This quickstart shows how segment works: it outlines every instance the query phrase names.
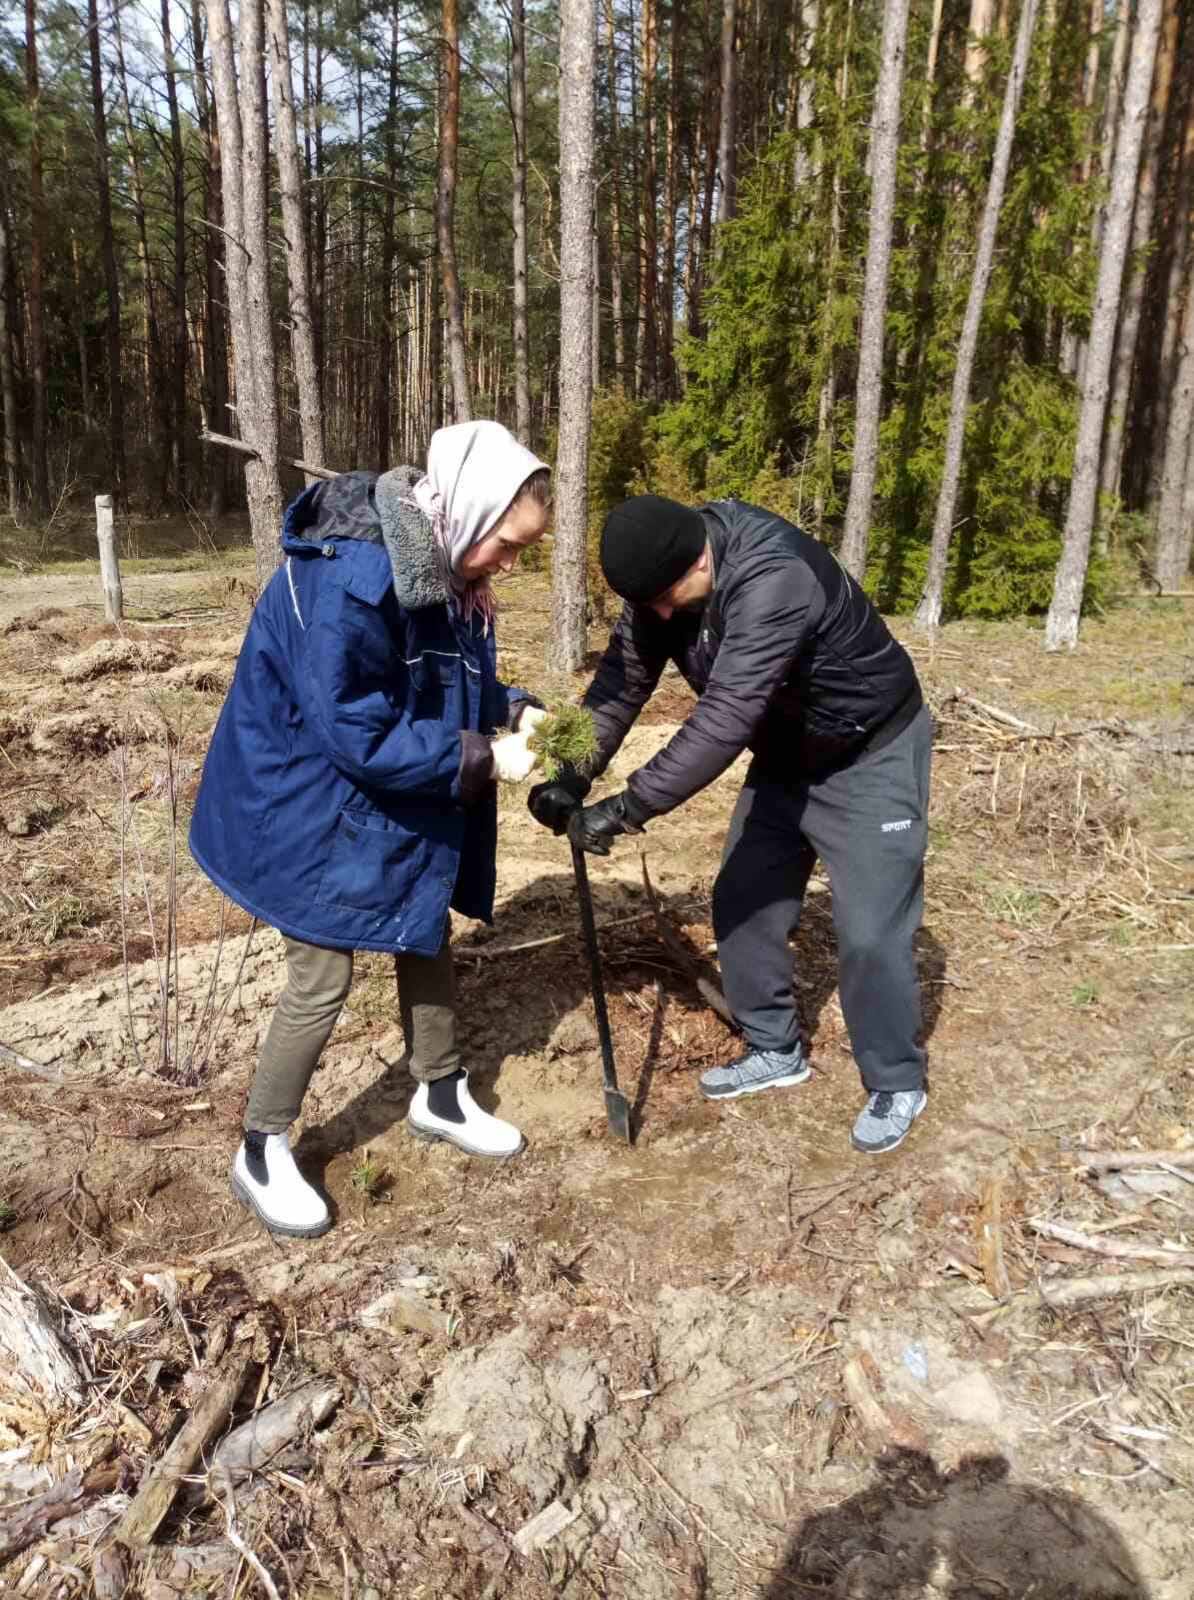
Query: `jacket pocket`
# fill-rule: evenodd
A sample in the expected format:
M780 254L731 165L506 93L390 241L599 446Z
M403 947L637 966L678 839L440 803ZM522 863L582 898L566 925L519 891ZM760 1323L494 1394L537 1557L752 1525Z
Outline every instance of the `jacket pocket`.
M404 828L368 825L356 813L341 811L317 896L320 902L356 910L397 914L429 864L430 850L426 841Z

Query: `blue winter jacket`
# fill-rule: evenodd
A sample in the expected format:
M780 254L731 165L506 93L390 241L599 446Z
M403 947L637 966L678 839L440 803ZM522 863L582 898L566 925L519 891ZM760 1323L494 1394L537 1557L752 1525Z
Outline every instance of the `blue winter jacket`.
M496 794L483 735L505 726L528 697L497 682L494 631L462 624L447 604L428 524L409 497L414 471L400 468L380 479L369 473L350 473L307 489L286 511L281 543L286 558L257 603L208 752L190 830L191 853L212 882L247 911L293 938L326 947L435 954L445 938L449 906L470 917L491 920L495 888Z

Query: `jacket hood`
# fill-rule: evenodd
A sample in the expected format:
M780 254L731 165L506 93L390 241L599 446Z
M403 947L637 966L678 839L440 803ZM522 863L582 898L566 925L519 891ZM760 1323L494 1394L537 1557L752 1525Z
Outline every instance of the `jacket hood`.
M413 487L421 475L415 468L400 466L382 475L358 470L310 485L285 512L281 543L291 554L330 540L352 540L383 545L392 569L396 599L405 611L446 603L451 595L430 523L413 499Z

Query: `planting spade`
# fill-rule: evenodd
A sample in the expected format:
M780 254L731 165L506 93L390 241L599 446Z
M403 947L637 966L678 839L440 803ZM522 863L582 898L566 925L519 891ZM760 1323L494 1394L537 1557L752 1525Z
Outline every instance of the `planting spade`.
M603 1061L604 1089L608 1127L613 1135L628 1144L632 1142L630 1101L618 1088L611 1031L605 997L600 956L584 851L573 845L572 856L583 931L589 963L593 1002Z

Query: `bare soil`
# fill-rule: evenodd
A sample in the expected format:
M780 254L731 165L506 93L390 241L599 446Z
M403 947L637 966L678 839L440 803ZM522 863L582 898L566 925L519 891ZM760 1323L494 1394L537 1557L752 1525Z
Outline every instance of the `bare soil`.
M846 1597L1181 1600L1188 1595L1194 1484L1194 1270L1069 1309L1049 1301L1075 1278L1162 1269L1194 1233L1194 1188L1180 1166L1094 1178L1078 1149L1194 1149L1194 766L1190 607L1139 604L1088 625L1075 655L1050 659L1031 625L952 625L931 645L907 634L939 718L927 910L919 947L932 1086L930 1109L902 1150L880 1162L852 1154L847 1134L861 1097L836 995L831 894L816 878L793 949L815 1074L806 1086L716 1107L698 1098L696 1076L737 1044L697 993L691 970L716 973L707 899L742 765L641 839L651 876L691 953L684 971L657 933L632 845L592 866L621 1078L635 1106L636 1144L618 1149L605 1132L597 1051L566 851L504 793L497 923L456 926L466 1042L480 1098L524 1127L526 1153L499 1167L410 1140L403 1127L409 1096L389 963L368 956L305 1107L299 1158L335 1204L337 1227L315 1243L272 1241L233 1203L226 1176L257 1046L282 980L280 941L222 904L184 853L189 804L247 616L246 597L217 570L129 582L142 620L115 635L69 576L0 582L0 1040L61 1076L60 1084L0 1062L0 1251L25 1280L41 1285L90 1384L84 1409L33 1420L0 1406L0 1531L11 1503L103 1449L120 1473L107 1521L159 1454L239 1327L256 1359L235 1419L318 1373L339 1379L344 1400L292 1463L238 1488L238 1523L283 1595ZM151 1550L127 1563L130 1595L262 1592L197 1484L183 1494ZM0 1583L32 1597L92 1593L104 1521L51 1532L0 1566ZM538 686L548 600L545 578L510 582L500 631L506 677ZM615 783L667 741L691 700L671 676L616 762ZM1160 1261L1107 1257L1034 1230L1037 1219L1067 1223L1101 1245L1154 1248ZM518 1530L556 1500L564 1526L539 1549ZM386 1319L361 1312L392 1292L423 1309Z

